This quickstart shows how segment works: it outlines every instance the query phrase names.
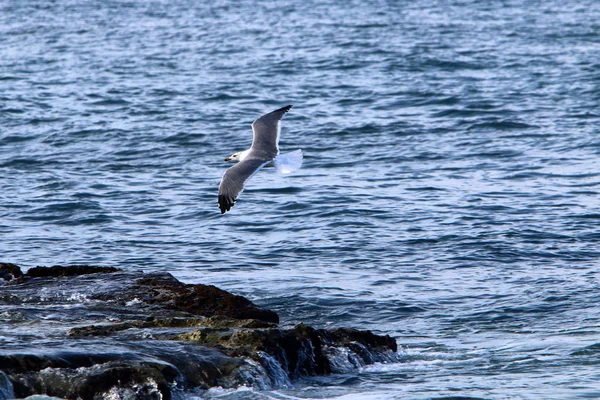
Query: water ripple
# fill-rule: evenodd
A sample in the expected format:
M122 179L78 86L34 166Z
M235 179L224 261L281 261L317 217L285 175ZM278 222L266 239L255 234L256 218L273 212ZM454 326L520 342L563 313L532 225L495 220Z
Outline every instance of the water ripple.
M511 5L472 1L389 3L279 2L264 4L189 1L100 3L75 0L66 2L26 1L0 5L0 124L0 223L2 260L27 266L78 263L119 265L125 268L166 269L189 281L217 284L278 311L286 323L304 322L325 326L357 326L396 336L406 362L312 384L310 380L288 391L252 395L267 397L444 398L551 398L598 397L593 357L597 356L597 280L599 200L598 25L600 6L591 0ZM304 168L283 178L267 168L255 176L231 212L221 217L215 195L226 164L222 158L251 144L250 124L259 114L289 103L295 106L282 122L281 151L305 150Z

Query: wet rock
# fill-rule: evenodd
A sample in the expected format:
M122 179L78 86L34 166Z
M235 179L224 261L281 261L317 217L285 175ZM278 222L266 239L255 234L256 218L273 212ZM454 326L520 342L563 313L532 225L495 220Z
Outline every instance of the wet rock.
M97 300L112 304L118 304L126 313L128 309L151 308L174 311L173 316L179 311L183 315L191 314L201 316L222 316L235 319L254 319L270 323L279 323L279 317L275 312L259 307L244 297L232 294L210 285L195 284L184 284L168 273L150 273L146 274L127 272L111 267L75 266L54 266L49 268L37 267L31 269L23 276L33 278L17 282L19 289L3 291L5 296L9 294L18 297L27 292L33 292L27 299L34 302L42 300L60 301L62 295L68 293L72 296L78 296L90 300ZM62 280L55 281L43 278L62 278ZM152 317L153 313L149 310L148 315Z
M397 344L395 340L388 335L384 336L374 334L370 331L367 331L348 328L339 328L333 330L327 331L327 337L333 341L347 344L356 343L366 346L377 348L391 349L394 353L397 351Z
M155 318L151 317L146 320L140 321L129 321L121 323L115 323L100 325L95 325L72 328L68 333L69 336L108 336L116 332L132 329L163 328L192 328L196 327L213 328L272 328L277 326L277 324L251 319L241 319L241 320L220 316L204 318Z
M0 281L0 306L5 323L0 325L0 337L12 339L0 348L0 398L10 396L25 397L36 394L81 399L121 398L136 399L168 399L186 390L206 389L216 386L231 388L246 385L264 389L291 385L291 381L299 377L341 372L374 362L397 361L395 341L391 337L350 329L322 330L301 324L291 327L279 327L277 314L258 306L246 299L209 285L192 285L181 283L168 273L138 273L88 266L74 266L30 269L25 275L14 264L0 264L0 273L10 278Z
M112 391L128 392L131 398L155 399L170 398L170 390L169 385L159 369L154 365L130 365L120 362L110 362L97 364L89 368L71 369L49 367L44 370L31 373L20 374L14 381L15 392L16 396L24 396L33 393L42 393L63 398L77 398L88 399L101 398Z
M15 397L12 384L9 379L7 375L0 371L0 400L2 400L11 399Z
M301 376L312 376L332 372L329 362L323 355L322 350L323 336L315 329L302 325L289 329L272 328L268 329L242 329L212 328L202 329L180 335L176 339L189 341L210 346L220 345L223 352L234 357L248 357L260 362L263 358L261 354L266 353L277 361L291 379Z
M0 263L0 278L6 281L10 281L10 280L22 278L23 274L21 270L17 265L8 263Z
M164 274L138 279L136 283L136 298L143 298L145 302L164 306L176 310L183 311L198 315L210 316L221 315L236 319L255 319L267 322L278 323L279 319L278 315L270 310L266 310L256 306L246 298L226 292L214 286L198 284L193 285L181 283L172 276Z
M26 274L29 277L35 278L44 277L62 277L84 275L89 274L108 273L117 272L123 270L113 267L101 267L82 265L75 265L71 266L64 266L42 267L35 267L28 270Z
M213 349L172 344L168 345L141 343L136 347L132 344L107 346L82 342L80 351L66 350L66 346L61 346L53 351L46 350L46 354L13 354L0 356L0 368L9 376L16 397L25 397L32 394L44 394L65 398L78 398L87 399L104 398L110 391L135 394L134 398L152 399L169 398L178 385L206 389L213 386L219 386L223 377L229 377L244 361L229 357Z
M252 329L242 328L203 328L179 335L174 339L188 341L211 346L219 346L224 353L236 357L242 356L251 358L258 362L262 361L262 353L266 353L275 359L290 378L296 378L302 376L311 376L339 372L327 355L328 348L343 348L350 351L355 358L361 360L354 364L365 365L380 361L392 361L397 350L395 340L388 336L380 336L368 331L341 328L332 331L313 328L303 324L299 324L294 327L286 329L276 328L263 329L257 328ZM391 359L386 359L389 354Z

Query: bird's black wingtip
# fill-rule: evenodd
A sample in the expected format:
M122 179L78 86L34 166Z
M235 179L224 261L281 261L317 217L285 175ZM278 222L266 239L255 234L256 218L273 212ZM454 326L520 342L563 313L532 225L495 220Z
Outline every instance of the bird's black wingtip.
M281 111L285 113L289 111L293 106L294 105L288 105L286 106L281 108L275 111Z
M226 212L231 210L231 209L234 205L236 200L230 197L222 195L218 195L218 204L221 211L221 214L225 214Z

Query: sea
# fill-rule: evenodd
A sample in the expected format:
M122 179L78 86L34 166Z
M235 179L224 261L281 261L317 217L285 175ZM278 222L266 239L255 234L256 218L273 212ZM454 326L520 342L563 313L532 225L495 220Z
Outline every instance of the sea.
M213 284L279 313L283 324L305 323L320 328L355 327L396 338L401 362L371 365L349 373L300 380L291 387L268 390L215 388L192 397L216 399L599 399L600 387L600 2L593 0L323 0L217 1L169 0L0 0L0 260L29 267L74 264L113 266L128 270L167 271L186 283ZM304 164L299 171L283 177L267 167L251 178L232 211L221 215L216 200L226 157L251 145L253 119L290 103L293 107L282 120L280 151L304 150Z

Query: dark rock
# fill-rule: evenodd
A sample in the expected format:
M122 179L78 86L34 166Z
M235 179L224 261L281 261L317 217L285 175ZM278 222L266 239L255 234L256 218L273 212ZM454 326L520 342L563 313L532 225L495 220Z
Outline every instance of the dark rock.
M21 270L17 265L8 263L0 263L0 278L6 281L9 281L13 279L18 279L23 277L23 274Z
M161 318L157 319L153 318L141 321L130 321L119 323L85 326L72 328L68 333L69 336L77 336L81 337L90 336L108 336L117 332L132 329L163 328L192 328L196 327L213 328L249 328L253 329L264 328L276 328L277 324L265 322L260 320L246 319L239 320L221 316L204 318Z
M9 378L1 370L0 373L0 400L12 399L16 397L15 396L12 383L11 383Z
M244 297L232 294L211 285L194 284L196 285L184 284L169 275L161 274L139 279L135 282L138 286L136 294L141 294L145 302L164 306L176 310L183 311L198 315L209 316L221 315L236 319L255 319L267 322L278 323L280 319L276 313L258 307Z
M252 329L204 328L179 335L173 339L189 341L211 346L219 345L223 352L234 357L245 356L261 362L260 351L268 354L276 360L291 378L319 375L334 372L335 368L331 363L326 353L326 348L344 348L352 351L354 356L360 359L359 364L364 365L379 361L386 361L387 356L397 351L396 341L388 336L378 336L369 331L341 328L332 331L320 329L318 330L304 324L300 324L290 329L271 328L267 329L256 328Z
M215 316L222 316L235 319L254 319L270 323L279 323L279 316L274 312L257 306L246 298L226 292L213 286L198 284L184 284L167 273L156 273L144 274L141 279L139 273L129 273L113 267L105 267L83 266L71 266L35 267L27 271L26 276L32 278L63 277L83 277L79 280L68 281L80 288L82 292L87 291L95 286L99 286L98 290L94 290L89 293L89 297L95 300L124 303L135 301L148 305L160 307L170 310L208 317ZM32 280L31 282L21 282L21 288L47 287L51 283ZM111 273L110 280L104 275ZM111 285L102 284L108 281ZM15 271L21 271L17 266Z
M58 351L41 356L35 356L28 354L15 354L8 356L0 356L0 367L8 376L12 383L15 396L20 397L43 393L51 396L87 399L101 398L112 391L127 392L135 398L151 399L170 398L173 390L177 383L205 389L219 385L223 378L241 365L243 361L228 357L217 351L205 348L168 346L149 346L141 344L137 353L132 353L121 347L122 353L102 353L83 345L84 353Z
M334 341L342 343L359 343L365 346L388 349L397 352L397 344L395 340L388 335L384 336L376 335L370 331L364 331L348 328L339 328L327 332L327 336Z
M0 325L0 336L12 338L0 350L0 377L4 379L0 392L13 393L17 397L42 394L66 398L96 399L107 398L154 399L169 398L181 390L216 387L232 388L245 385L264 389L291 385L291 380L300 377L346 371L373 362L397 361L396 342L388 336L378 336L369 331L346 329L322 330L301 324L286 328L277 327L278 315L243 298L212 286L183 284L168 273L137 273L108 268L77 266L30 269L24 277L14 264L0 264L0 272L8 275L10 280L0 286L0 304L9 323ZM32 321L36 321L36 329L28 329Z
M260 361L260 352L264 352L274 358L288 375L292 378L330 373L331 369L329 362L322 352L323 334L313 328L301 324L291 329L272 328L268 329L231 329L223 328L217 329L211 328L198 330L180 335L175 339L184 340L209 345L221 345L224 353L235 357L244 356Z
M82 265L74 265L72 266L64 266L42 267L35 267L28 270L26 275L33 278L40 277L64 277L90 274L118 272L123 270L113 267L102 267Z

